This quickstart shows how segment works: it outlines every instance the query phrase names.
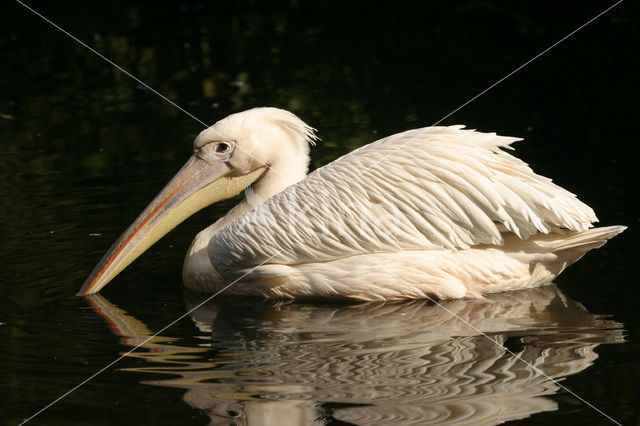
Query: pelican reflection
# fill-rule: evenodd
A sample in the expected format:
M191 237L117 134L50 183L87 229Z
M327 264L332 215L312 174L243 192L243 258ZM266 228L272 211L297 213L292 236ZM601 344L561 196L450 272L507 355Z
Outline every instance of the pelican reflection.
M422 301L351 304L347 305L224 299L208 303L191 313L196 326L195 340L157 336L128 356L146 359L150 365L123 369L140 373L166 374L166 379L144 380L149 385L185 388L184 402L207 413L213 425L232 424L241 425L326 424L331 418L352 424L495 424L558 409L552 397L561 388L553 381L585 370L597 359L595 349L599 344L624 342L622 324L603 316L588 313L582 305L565 297L555 285L535 289L490 295L490 302L448 301L441 306ZM136 346L153 334L146 325L100 296L93 296L87 299L127 346ZM185 293L187 309L196 306L207 297L194 293Z

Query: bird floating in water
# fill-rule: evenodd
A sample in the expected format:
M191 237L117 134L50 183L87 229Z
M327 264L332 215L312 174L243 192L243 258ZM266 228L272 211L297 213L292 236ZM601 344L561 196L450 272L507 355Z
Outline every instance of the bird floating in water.
M310 146L316 138L314 130L291 112L275 108L257 108L227 116L196 136L192 157L102 258L80 290L79 295L94 294L171 229L202 208L245 191L247 197L216 222L199 233L188 250L183 269L184 286L200 291L279 298L329 298L364 300L481 298L482 294L535 287L550 283L563 269L627 228L623 226L592 228L597 219L592 209L549 179L534 173L524 162L504 151L519 139L464 129L464 126L430 127L402 132L364 146L307 175Z

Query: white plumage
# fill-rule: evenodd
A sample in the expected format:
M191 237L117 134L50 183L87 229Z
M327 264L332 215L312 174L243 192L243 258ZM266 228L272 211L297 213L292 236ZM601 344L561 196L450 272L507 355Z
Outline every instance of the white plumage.
M525 163L503 150L519 139L465 129L461 126L434 127L405 131L362 147L307 175L309 145L315 137L312 129L293 114L274 108L256 108L223 119L196 137L194 156L116 243L86 282L81 294L95 292L150 245L194 211L223 198L227 198L248 185L247 197L224 217L197 235L186 257L183 274L185 286L211 293L225 288L226 293L284 298L311 297L368 300L415 298L451 299L480 296L484 293L528 288L546 284L590 249L597 247L626 228L618 226L590 229L597 219L591 208L578 200L576 196L532 171Z
M502 150L519 139L466 130L461 125L410 130L364 146L315 171L298 183L288 187L215 233L208 233L208 257L217 273L186 274L186 286L211 292L234 280L241 280L226 291L230 293L264 295L271 297L329 297L367 300L434 297L442 299L463 297L467 295L532 287L548 283L570 263L624 228L616 227L587 231L597 219L593 211L569 192L533 172L525 163Z

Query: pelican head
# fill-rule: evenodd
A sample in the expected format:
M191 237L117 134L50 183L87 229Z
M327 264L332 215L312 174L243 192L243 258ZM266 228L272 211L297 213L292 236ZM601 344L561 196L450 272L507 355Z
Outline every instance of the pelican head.
M314 130L290 112L275 108L256 108L228 116L201 132L194 141L194 153L186 163L112 246L85 281L78 295L86 295L98 292L127 266L172 229L196 212L216 202L233 197L252 185L260 200L265 200L290 185L304 178L307 173L309 145L314 139Z

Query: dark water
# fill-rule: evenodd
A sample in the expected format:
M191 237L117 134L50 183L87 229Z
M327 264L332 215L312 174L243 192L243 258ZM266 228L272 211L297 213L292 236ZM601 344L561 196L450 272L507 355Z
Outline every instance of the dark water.
M238 201L234 199L200 212L154 246L104 290L101 296L85 300L73 296L106 249L189 156L191 142L202 126L18 4L6 3L0 18L0 423L18 424L125 353L125 357L33 419L30 424L389 424L491 424L506 421L535 424L607 424L604 413L622 424L638 423L638 268L637 157L631 152L638 145L638 9L627 1L442 122L525 137L516 150L533 168L574 192L594 208L603 225L626 224L630 229L565 272L550 288L492 296L493 305L452 301L440 307L424 302L343 305L312 303L281 303L220 298L200 308L151 340L145 340L199 303L198 295L183 292L179 278L183 256L193 236ZM609 3L457 2L453 4L359 3L324 5L306 2L194 2L190 3L114 2L29 3L34 8L207 123L254 106L270 105L290 109L318 130L323 142L311 153L315 168L358 146L395 132L432 124L606 8Z

